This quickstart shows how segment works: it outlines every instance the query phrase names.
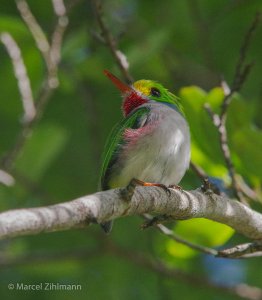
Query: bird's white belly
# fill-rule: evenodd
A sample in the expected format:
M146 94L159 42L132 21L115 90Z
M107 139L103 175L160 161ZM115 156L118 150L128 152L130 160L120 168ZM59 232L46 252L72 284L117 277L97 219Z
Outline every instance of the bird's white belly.
M190 156L190 145L189 130L185 120L181 118L178 125L172 118L159 123L151 133L138 140L129 150L127 147L127 151L124 164L119 173L114 175L114 181L110 183L114 186L124 186L128 184L132 178L136 178L146 182L161 183L165 185L178 184L182 178L189 164Z

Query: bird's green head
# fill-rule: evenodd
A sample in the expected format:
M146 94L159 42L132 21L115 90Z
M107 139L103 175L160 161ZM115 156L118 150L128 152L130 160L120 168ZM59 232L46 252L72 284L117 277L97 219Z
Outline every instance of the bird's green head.
M135 82L134 81L133 87L135 90L139 92L144 96L153 101L161 102L177 106L178 108L182 110L182 107L178 97L173 94L166 89L163 85L155 81L151 80L139 80Z
M124 98L123 105L123 111L125 115L127 115L139 106L152 101L159 102L172 106L183 115L184 115L183 109L178 97L177 97L166 89L163 85L155 81L151 80L139 80L135 82L130 86L127 85L121 81L111 73L108 71L104 71L105 73L117 87L121 91Z

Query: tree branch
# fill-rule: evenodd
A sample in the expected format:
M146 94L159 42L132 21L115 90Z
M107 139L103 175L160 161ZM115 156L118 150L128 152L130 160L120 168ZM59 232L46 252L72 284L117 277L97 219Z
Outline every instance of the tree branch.
M37 48L38 48L47 64L49 63L48 53L50 48L50 45L46 36L44 32L34 16L31 11L26 1L24 0L16 0L17 9L19 10L21 16L26 24L32 35L36 43Z
M116 40L113 36L111 32L106 25L103 19L103 15L102 6L100 0L93 0L93 3L98 24L101 30L102 35L104 39L105 44L107 45L111 52L111 53L115 60L127 83L132 83L133 79L129 73L128 70L129 65L126 57L123 52L122 52L118 49Z
M251 38L258 25L260 21L261 14L258 12L255 16L253 21L245 36L241 47L238 61L235 70L232 86L231 88L227 86L223 81L222 86L224 90L224 98L221 105L221 110L219 115L214 113L209 105L205 104L204 108L205 108L211 118L214 125L217 128L219 135L220 146L223 154L226 166L227 166L232 183L232 187L234 191L237 198L243 203L247 204L247 203L243 194L239 187L236 177L236 172L232 160L230 150L228 143L228 137L226 125L227 114L228 108L232 100L234 93L240 91L252 67L252 63L245 64L246 55L250 44Z
M13 186L15 182L15 180L13 176L5 171L0 169L0 183L5 185L8 186Z
M53 0L54 12L57 16L57 23L51 37L51 42L50 44L43 30L34 16L25 0L16 0L17 7L21 16L29 29L44 60L47 71L46 79L44 78L42 86L36 98L36 108L34 116L21 128L21 131L18 135L14 145L2 159L1 164L2 168L8 171L12 169L15 159L23 148L26 142L30 136L35 125L38 122L42 115L45 107L48 101L59 84L58 75L58 68L61 57L61 48L64 34L68 24L68 18L66 14L66 10L62 0Z
M209 178L205 171L202 168L191 161L190 162L190 167L203 183L201 187L203 191L211 190L218 195L222 193L221 192L218 186L217 187L214 183L210 182Z
M218 251L214 249L207 247L202 246L188 241L184 239L162 224L155 224L155 227L163 234L167 236L178 243L180 243L200 252L211 255L216 256L218 255ZM145 214L144 216L146 220L151 220L153 219L151 215Z
M262 245L260 240L259 242L249 243L238 245L234 247L218 251L217 257L235 258L248 258L253 257L262 256Z
M7 32L0 33L0 39L5 46L8 53L12 61L14 72L17 80L18 86L20 93L24 111L23 121L26 123L31 121L35 116L36 112L34 102L33 95L30 82L24 62L22 56L21 51L17 44L11 35Z
M147 213L166 214L177 220L181 220L193 218L205 218L219 222L230 226L240 233L251 239L257 240L262 239L262 215L238 202L225 197L210 193L203 193L199 190L186 191L170 190L170 193L166 193L163 189L155 187L137 187L131 200L129 201L123 200L123 189L118 189L105 191L82 197L72 201L45 207L11 210L0 214L0 238L4 238L54 231L83 227L91 223L102 223L109 220L125 216L140 215Z

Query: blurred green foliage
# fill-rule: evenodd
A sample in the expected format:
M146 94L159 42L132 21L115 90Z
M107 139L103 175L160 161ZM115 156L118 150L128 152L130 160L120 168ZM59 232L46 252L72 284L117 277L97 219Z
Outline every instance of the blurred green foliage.
M128 58L131 74L137 79L144 78L158 80L181 97L190 126L192 138L192 159L210 175L228 183L228 173L220 150L217 132L203 107L206 102L218 113L223 96L222 90L218 87L222 77L231 84L239 53L240 46L256 12L262 8L261 0L243 1L213 0L164 1L113 0L104 2L104 18L113 34L119 41L119 46ZM119 94L103 75L103 69L108 69L117 75L121 75L107 47L94 38L99 32L91 3L79 0L70 10L69 16L70 22L62 47L62 59L59 71L60 86L51 98L40 122L15 162L16 184L12 187L0 186L0 210L24 207L41 206L68 200L96 191L101 162L100 158L106 138L114 124L119 120L121 99ZM0 271L0 292L4 299L50 299L72 299L75 295L80 299L221 299L214 291L200 288L189 289L188 285L178 280L168 280L162 276L122 258L96 250L100 244L95 236L102 240L98 226L93 226L85 230L53 233L15 239L1 242L1 259L29 255L26 265L15 265ZM262 49L262 25L254 35L248 54L247 61L255 61L251 72L240 93L235 95L229 110L227 126L231 151L237 172L260 194L262 173L261 151L262 147L261 89ZM212 271L206 267L203 256L174 242L152 230L140 232L139 225L142 221L136 217L116 220L112 235L106 238L132 251L142 251L145 255L150 254L200 277ZM1 158L11 149L22 126L23 109L11 62L4 47L0 44L0 152ZM22 20L16 8L15 1L0 0L0 32L9 32L19 45L30 77L33 93L36 98L46 75L44 62L27 27ZM245 240L236 234L228 241L233 232L226 226L201 219L176 223L174 227L177 233L194 242L213 247L222 246L226 241L228 246ZM8 291L7 286L11 282L37 283L44 282L76 283L82 285L82 290L73 292L66 291L38 292ZM48 37L56 25L51 0L27 1ZM261 260L255 259L241 262L240 271L247 283L261 286L262 270ZM94 250L95 255L82 259L74 258L51 260L43 259L51 253L73 252L78 249ZM199 186L200 181L190 170L181 183L186 188L192 189ZM39 254L45 263L30 263L31 253ZM237 277L234 270L226 276ZM223 299L234 299L230 296L223 295Z

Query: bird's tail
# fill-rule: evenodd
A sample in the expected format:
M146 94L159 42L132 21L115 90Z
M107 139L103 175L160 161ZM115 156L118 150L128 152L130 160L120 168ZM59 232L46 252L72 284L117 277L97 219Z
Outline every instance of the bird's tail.
M105 233L108 234L111 232L113 225L113 221L108 221L104 223L101 223L100 225Z

